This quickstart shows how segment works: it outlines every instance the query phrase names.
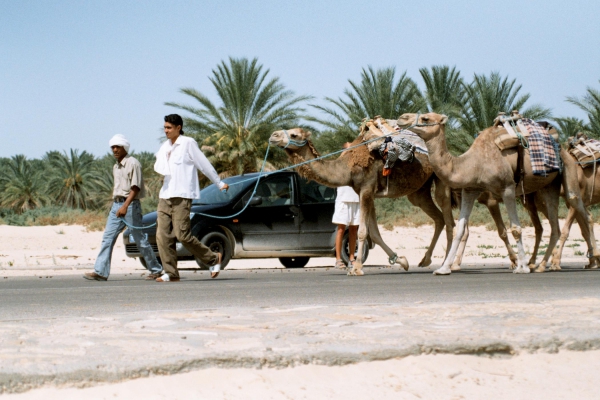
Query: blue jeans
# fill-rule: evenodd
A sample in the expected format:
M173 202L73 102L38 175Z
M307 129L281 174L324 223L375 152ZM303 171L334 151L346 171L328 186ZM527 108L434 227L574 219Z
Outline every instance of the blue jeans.
M110 273L111 259L112 253L115 243L119 236L126 226L122 219L116 216L116 212L123 206L123 202L114 202L109 213L101 245L101 248L95 263L95 273L104 277L108 277ZM152 273L156 274L162 271L162 267L158 262L154 254L153 250L146 237L140 230L132 229L131 231L133 238L146 262L146 268ZM133 226L141 226L142 222L141 206L139 200L133 200L128 208L125 217L126 222Z

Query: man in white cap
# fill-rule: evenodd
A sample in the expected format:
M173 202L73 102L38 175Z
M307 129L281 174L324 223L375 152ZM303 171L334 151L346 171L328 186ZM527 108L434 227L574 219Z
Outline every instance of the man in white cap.
M123 135L117 134L110 139L109 144L116 160L113 169L114 184L113 195L114 201L108 216L99 254L96 260L94 272L85 273L83 277L89 280L106 281L110 273L112 251L119 234L124 230L126 225L122 218L130 225L137 227L141 226L142 217L140 200L145 194L141 165L138 160L128 155L130 144ZM162 274L162 266L158 263L152 248L144 234L139 229L132 229L133 238L144 258L146 267L151 272L146 279L155 279Z

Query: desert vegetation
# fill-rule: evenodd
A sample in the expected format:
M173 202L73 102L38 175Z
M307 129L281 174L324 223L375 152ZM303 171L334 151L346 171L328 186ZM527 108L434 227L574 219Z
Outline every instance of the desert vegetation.
M206 95L191 87L180 89L189 98L190 104L165 102L184 117L186 134L196 139L204 152L223 177L257 171L262 163L269 136L274 130L299 126L312 131L315 144L324 152L338 150L344 142L352 140L357 134L363 119L378 116L393 119L405 112L439 112L449 116L447 136L450 151L457 156L468 148L479 131L491 125L498 112L519 109L522 115L538 120L549 120L559 131L561 142L581 131L594 138L600 138L600 91L590 85L583 95L568 96L565 100L579 107L587 116L586 120L568 116L554 116L549 108L539 104L529 104L530 94L525 92L517 80L496 72L463 77L457 68L443 65L420 69L417 79L408 76L406 72L398 72L395 67L376 69L370 66L363 68L359 81L348 80L348 86L340 96L327 97L320 102L308 94L297 95L255 59L229 58L216 66L209 77L219 101L215 103ZM70 149L66 151L49 151L40 159L30 159L22 154L0 159L0 223L16 225L83 224L92 229L102 229L112 194L112 166L115 160L110 153L98 158L85 150ZM428 220L404 199L380 199L377 203L379 221L386 226L423 224ZM144 213L155 209L162 178L153 171L154 155L148 152L133 154L142 164L148 194L142 203ZM284 152L274 149L267 158L267 170L274 170L288 165ZM475 208L472 223L488 225L490 221L485 211Z

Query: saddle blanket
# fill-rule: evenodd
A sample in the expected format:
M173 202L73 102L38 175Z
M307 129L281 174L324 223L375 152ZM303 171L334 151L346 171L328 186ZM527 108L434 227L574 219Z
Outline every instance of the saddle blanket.
M528 141L529 145L529 150L533 173L535 175L545 176L549 173L561 170L558 144L541 125L530 119L523 118L517 122L519 125L524 127L529 133Z
M398 133L393 135L392 137L399 137L408 141L414 146L414 150L422 154L428 155L428 151L425 143L423 139L416 134L406 129L401 129Z
M576 141L571 140L569 143L569 153L576 158L578 162L582 168L586 168L592 165L600 160L600 141L594 139L590 139L585 136L580 138Z

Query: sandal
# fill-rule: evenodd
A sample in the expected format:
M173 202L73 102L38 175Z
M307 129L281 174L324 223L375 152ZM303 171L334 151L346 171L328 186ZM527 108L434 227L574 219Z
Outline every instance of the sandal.
M158 273L152 273L148 275L145 279L148 280L155 280L163 275L163 273L162 271Z
M336 260L335 267L335 268L340 269L344 269L346 268L346 264L340 259L341 260Z

